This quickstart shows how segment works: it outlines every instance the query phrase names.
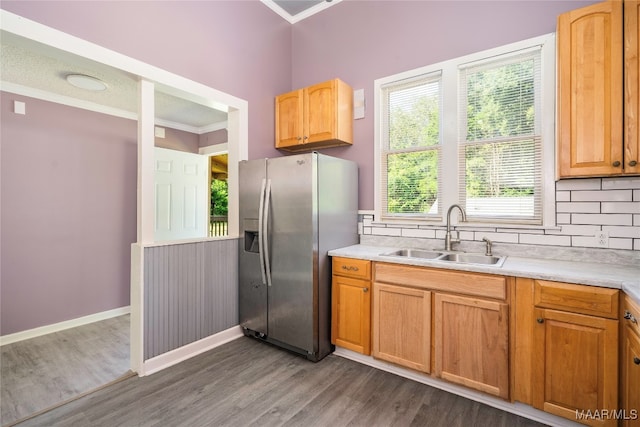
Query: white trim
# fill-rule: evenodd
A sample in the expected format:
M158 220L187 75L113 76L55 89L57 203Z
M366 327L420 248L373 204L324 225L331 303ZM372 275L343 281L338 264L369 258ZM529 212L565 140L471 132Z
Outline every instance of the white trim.
M65 330L124 315L131 313L130 306L126 306L97 313L61 322L40 327L11 334L0 336L0 346L9 344Z
M513 403L461 386L424 374L404 368L351 351L341 347L336 347L334 354L341 357L387 372L461 396L477 402L545 424L560 427L580 427L581 424L536 409L528 405L520 403Z
M262 0L260 1L291 24L294 24L313 15L326 9L336 4L341 2L341 0L324 1L297 14L295 16L290 14L278 5L272 0Z
M142 370L139 373L140 376L147 376L174 365L202 353L239 338L243 336L242 328L239 326L235 326L218 333L189 344L147 360L143 362Z
M131 120L138 120L138 113L107 106L76 98L66 96L5 81L0 81L0 90L6 92L72 107L99 113ZM207 133L227 128L229 122L225 121L199 127L171 121L155 118L156 125L201 135Z
M29 97L68 106L122 118L133 120L137 120L138 116L136 112L131 112L126 110L105 106L103 105L66 96L43 90L28 87L10 82L0 81L0 90L10 93Z
M222 143L220 144L216 144L203 147L200 147L198 154L206 155L211 156L228 153L228 143Z

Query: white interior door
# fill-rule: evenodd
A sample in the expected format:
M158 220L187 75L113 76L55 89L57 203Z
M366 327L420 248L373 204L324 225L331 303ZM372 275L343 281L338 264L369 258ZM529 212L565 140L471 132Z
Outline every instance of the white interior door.
M209 195L208 182L208 156L160 148L155 148L155 241L175 240L207 237Z

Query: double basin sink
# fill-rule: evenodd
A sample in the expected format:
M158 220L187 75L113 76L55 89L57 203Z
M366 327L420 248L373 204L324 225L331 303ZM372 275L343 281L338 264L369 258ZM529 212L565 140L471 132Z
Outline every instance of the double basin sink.
M420 259L447 262L467 264L477 264L490 266L501 267L505 260L506 256L498 256L475 253L449 252L443 252L413 249L401 249L381 254L383 256L388 256L405 258Z

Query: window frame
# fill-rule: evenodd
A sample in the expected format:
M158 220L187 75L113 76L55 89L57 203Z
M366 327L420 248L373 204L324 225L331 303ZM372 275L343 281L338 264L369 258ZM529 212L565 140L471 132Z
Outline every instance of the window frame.
M439 225L444 224L446 208L456 203L460 203L459 196L458 118L459 114L459 67L472 62L490 60L495 57L540 46L541 76L541 100L542 172L542 223L531 223L490 218L482 220L474 219L466 225L488 226L493 225L514 228L522 227L531 228L555 227L555 105L556 69L555 32L433 64L374 80L374 96L375 124L374 129L375 221L394 224ZM441 145L441 161L439 175L439 193L442 199L438 201L440 214L436 216L396 216L390 215L383 211L382 199L387 184L382 182L383 128L384 113L386 109L383 105L383 88L399 81L437 72L441 72L442 80Z

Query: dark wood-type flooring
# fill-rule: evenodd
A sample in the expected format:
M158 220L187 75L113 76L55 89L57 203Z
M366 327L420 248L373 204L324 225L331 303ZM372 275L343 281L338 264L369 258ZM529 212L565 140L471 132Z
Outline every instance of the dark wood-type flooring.
M393 426L506 426L542 426L535 422L335 355L331 355L316 363L250 338L243 337L150 376L130 378L22 423L20 427L37 426L164 426Z
M4 426L110 382L130 372L129 328L130 316L125 315L5 345L0 348L0 423Z

